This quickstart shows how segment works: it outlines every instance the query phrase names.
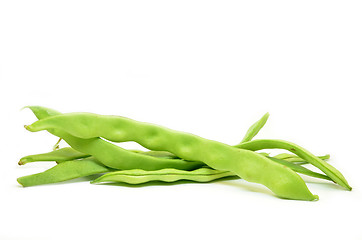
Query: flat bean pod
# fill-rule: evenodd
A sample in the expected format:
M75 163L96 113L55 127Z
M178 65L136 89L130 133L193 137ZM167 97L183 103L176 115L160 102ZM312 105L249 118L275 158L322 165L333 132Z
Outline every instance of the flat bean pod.
M101 137L114 142L134 141L151 150L164 151L170 152L185 160L198 161L203 162L214 169L233 172L242 178L248 181L263 184L278 196L284 198L304 200L316 200L318 197L310 192L302 178L293 171L267 158L252 151L237 148L218 142L202 138L198 136L165 128L154 124L145 123L122 117L114 116L99 115L88 113L70 113L50 117L40 120L26 127L29 131L36 131L52 129L59 129L79 138L88 139L93 139L97 137Z
M331 165L315 156L311 153L305 149L293 143L286 141L282 140L268 139L262 139L260 140L255 140L243 143L236 146L237 147L254 151L265 149L271 149L275 148L287 150L297 155L301 158L307 160L307 161L321 170L335 182L348 190L353 189L349 185L347 181L341 173Z
M286 161L295 163L300 164L304 164L309 163L309 162L298 156L294 154L284 153L279 154L272 157L276 158L286 160ZM316 157L322 160L328 160L330 157L330 155L328 154L320 156L318 156Z
M91 156L89 154L85 154L81 152L77 151L72 148L68 147L67 147L60 149L56 150L46 153L30 155L21 158L19 162L18 163L19 165L23 165L27 163L33 162L46 161L53 161L60 162L78 159L87 157Z
M116 145L102 139L98 137L94 137L89 139L82 139L74 136L58 128L49 128L48 131L54 135L60 137L69 144L72 148L85 154L92 155L99 161L106 166L113 168L122 170L133 169L156 170L166 168L172 168L184 170L193 170L205 165L204 163L200 162L180 160L176 161L174 159L160 158L137 153L126 150ZM38 119L43 120L57 116L62 116L61 113L51 109L38 106L28 106L28 108L35 114Z
M241 142L242 143L247 142L251 140L254 138L265 124L267 121L269 117L269 113L266 113L263 117L256 122L249 128Z
M327 180L332 181L332 179L326 175L315 172L308 169L302 166L286 160L273 157L268 157L268 158L289 168L298 173L313 177Z
M101 164L92 157L90 157L80 160L72 160L63 162L43 172L26 176L20 177L16 180L23 186L26 187L45 184L62 182L65 181L81 177L89 176L95 174L109 172L113 170Z
M174 169L164 169L152 171L148 171L136 169L130 170L116 171L109 173L107 173L92 181L91 183L112 182L119 182L131 184L140 184L152 181L175 182L181 180L187 180L197 182L208 182L223 178L229 177L233 177L238 178L235 174L228 171L221 171L208 168L201 168L195 170L189 171Z

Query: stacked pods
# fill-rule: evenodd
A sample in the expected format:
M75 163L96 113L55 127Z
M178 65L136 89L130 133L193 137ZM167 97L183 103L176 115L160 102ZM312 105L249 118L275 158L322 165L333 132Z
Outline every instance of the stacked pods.
M90 113L68 113L62 114L54 110L38 106L28 106L39 120L25 127L29 131L35 132L45 130L67 142L71 147L53 151L49 153L26 156L20 160L19 164L37 161L55 161L60 164L44 172L19 178L18 182L24 186L30 186L63 181L83 176L87 176L97 173L103 175L93 180L92 183L109 182L123 182L131 184L138 184L150 181L157 181L172 182L180 180L186 180L200 182L208 182L216 180L241 178L247 181L261 184L267 187L278 197L299 200L317 200L318 196L311 193L305 182L297 173L332 181L351 191L351 189L346 180L340 172L325 161L329 156L317 157L294 143L277 140L252 140L268 119L269 114L265 114L261 119L251 126L240 144L232 146L219 142L210 140L188 133L177 131L153 124L141 122L127 118L118 116L99 115ZM133 141L150 150L145 152L124 149L113 143ZM291 154L283 154L272 157L267 154L256 152L256 150L278 148L288 150ZM321 173L314 172L301 165L305 163L309 163L320 169Z

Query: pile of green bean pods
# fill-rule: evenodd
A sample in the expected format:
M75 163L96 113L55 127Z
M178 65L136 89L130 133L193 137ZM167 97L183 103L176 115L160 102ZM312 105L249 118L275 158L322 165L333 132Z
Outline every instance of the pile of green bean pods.
M45 130L66 142L70 146L58 149L57 143L52 152L31 155L21 158L18 164L22 165L33 162L52 161L57 165L40 173L20 177L16 180L24 187L61 182L86 176L91 179L91 183L117 183L134 184L166 182L209 182L240 178L246 181L261 184L268 188L278 197L288 199L315 201L319 197L311 193L300 174L325 180L339 185L348 190L352 190L347 181L339 171L327 162L329 155L321 156L316 156L296 144L284 140L266 139L253 140L269 117L268 113L250 127L240 143L233 146L207 139L188 133L172 130L158 125L137 121L124 117L109 115L101 115L90 113L61 113L55 110L39 106L27 106L39 120L25 127L28 131L35 132ZM123 149L115 143L134 141L148 150L146 151ZM290 151L272 156L268 153L258 151L267 149L278 149ZM316 173L303 165L310 164L321 171Z

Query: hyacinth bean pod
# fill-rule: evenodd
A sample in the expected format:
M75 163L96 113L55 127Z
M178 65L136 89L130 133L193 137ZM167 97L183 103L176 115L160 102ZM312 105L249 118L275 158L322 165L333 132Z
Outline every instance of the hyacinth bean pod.
M166 168L172 168L184 170L193 170L205 165L205 164L201 162L189 161L155 157L126 150L116 145L102 139L98 137L94 137L89 139L82 139L74 136L58 128L48 128L48 132L63 139L65 141L74 149L87 155L91 155L104 165L111 168L123 170L129 169L133 169L156 170ZM57 116L62 116L60 113L52 109L38 106L27 106L36 116L38 119L42 120Z
M152 171L138 170L140 169L117 171L107 173L92 181L91 183L114 182L119 182L131 184L140 184L152 181L173 182L183 180L187 180L195 182L210 182L215 180L224 178L229 177L238 178L235 174L228 171L221 171L208 168L201 168L192 171L188 171L175 169L164 169Z
M309 170L309 169L297 164L295 164L286 160L273 157L268 157L268 158L289 168L298 173L313 177L327 180L332 181L332 179L326 175L322 174Z
M269 113L267 113L263 115L263 117L256 122L249 128L241 142L242 143L247 142L253 139L258 133L265 124L267 121L269 117Z
M186 160L197 161L203 162L212 168L223 171L231 171L247 181L263 184L278 196L283 198L305 200L316 200L318 197L310 192L302 178L293 171L263 156L252 151L236 148L216 141L208 140L192 134L176 131L152 124L140 122L127 118L115 116L98 115L89 113L67 113L42 119L26 127L30 131L36 131L52 129L57 129L68 133L73 136L89 140L94 138L101 137L114 142L134 141L151 150L162 151L168 151Z
M353 189L349 185L347 181L344 177L339 171L329 164L321 159L315 156L311 153L305 149L293 143L286 141L282 140L270 139L261 139L259 140L255 140L243 143L236 146L242 149L246 149L254 151L265 149L271 149L275 148L287 150L297 155L301 158L307 161L322 171L335 182L348 190Z
M61 162L78 159L87 157L91 156L89 154L85 154L81 152L77 151L70 147L66 147L56 150L54 150L50 152L39 154L29 155L21 158L19 162L18 163L19 165L23 165L27 163L33 162L46 161L52 161Z
M17 180L22 186L26 187L45 184L62 182L65 181L81 177L89 176L94 174L103 173L109 172L114 170L104 166L97 161L93 157L89 157L81 160L75 160L65 161L43 172L21 177L20 176Z
M294 154L286 153L280 153L282 154L278 154L272 157L276 158L286 160L286 161L295 163L300 164L305 164L309 163L309 162ZM330 159L330 155L329 154L325 154L327 155L317 156L317 157L322 160L326 160L325 161Z

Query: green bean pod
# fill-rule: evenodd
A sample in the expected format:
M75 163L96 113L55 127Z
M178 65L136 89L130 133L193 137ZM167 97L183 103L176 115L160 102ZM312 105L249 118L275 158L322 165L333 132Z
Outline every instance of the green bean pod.
M300 164L304 164L309 163L309 162L302 158L294 154L284 153L280 153L282 154L278 154L272 157L276 158L286 160L286 161L295 163ZM329 154L325 154L327 155L317 156L316 157L322 160L327 160L331 157L330 156Z
M94 156L99 161L106 166L116 169L124 170L129 169L133 169L156 170L166 168L172 168L184 170L193 170L205 165L205 164L201 162L180 160L176 159L160 158L145 154L141 154L129 151L98 137L94 137L89 139L82 139L74 136L58 128L49 128L48 131L54 135L60 137L76 150L85 154ZM61 113L51 109L38 106L27 106L36 116L40 121L57 116L62 116Z
M200 182L204 183L228 177L232 177L237 178L235 174L228 171L221 171L203 167L195 170L189 171L174 169L164 169L152 171L148 171L136 169L130 170L116 171L107 173L92 181L91 183L114 182L119 182L131 184L140 184L152 181L175 182L181 180L187 180L195 182Z
M327 180L332 181L332 179L326 175L315 172L308 169L302 166L286 160L273 157L267 157L270 159L287 167L298 173L313 177Z
M293 143L286 141L282 140L268 139L262 139L260 140L255 140L243 143L236 146L237 147L254 151L265 149L271 149L275 148L287 150L295 154L301 158L307 161L322 171L328 176L335 182L348 190L353 189L349 185L347 181L341 173L336 169L328 163L317 157L305 149Z
M19 162L18 163L19 165L23 165L27 163L33 162L46 161L52 161L61 162L89 157L90 156L89 154L85 154L81 152L77 151L70 147L66 147L64 148L45 153L39 154L29 155L21 158Z
M54 116L42 119L26 127L29 131L36 131L52 129L58 129L66 132L76 137L90 140L99 137L115 142L135 141L144 147L153 150L170 152L185 160L198 161L202 162L215 169L223 171L230 171L247 181L263 184L278 196L283 198L305 200L315 200L319 197L312 194L301 177L289 168L287 168L267 158L252 151L236 148L216 141L208 140L192 134L176 131L167 128L152 124L140 122L127 118L116 116L99 115L88 113L68 113Z
M22 186L26 187L45 184L56 183L65 181L81 177L89 176L95 174L109 172L114 170L104 166L97 161L93 157L89 157L81 160L72 160L63 162L43 172L21 177L20 176L17 180Z
M263 115L263 117L256 122L249 128L241 142L242 143L247 142L251 140L254 138L265 124L267 121L269 117L269 113L267 113Z

